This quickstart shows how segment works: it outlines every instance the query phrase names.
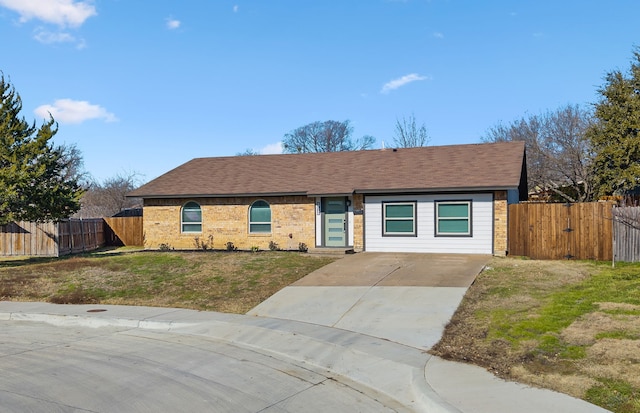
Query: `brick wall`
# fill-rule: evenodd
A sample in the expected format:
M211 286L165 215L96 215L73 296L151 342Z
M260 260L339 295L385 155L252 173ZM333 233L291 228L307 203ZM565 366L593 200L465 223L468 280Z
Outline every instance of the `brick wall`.
M353 246L354 250L359 252L364 250L364 214L360 214L358 215L354 214L353 219L353 242ZM364 211L364 202L363 204L364 196L361 194L354 194L352 200L353 211Z
M248 250L255 246L263 250L268 249L271 241L276 242L281 249L297 250L300 243L304 243L310 248L315 247L315 208L314 199L303 196L213 198L191 199L146 199L144 203L144 227L145 249L158 249L163 244L176 249L196 249L195 237L215 249L225 249L228 242L232 242L238 249ZM258 199L263 199L270 204L272 221L271 234L249 234L248 225L249 206ZM182 233L180 219L181 208L187 201L195 201L200 204L202 211L202 233Z
M508 216L507 193L506 191L496 191L494 194L494 255L499 256L505 256L507 253Z

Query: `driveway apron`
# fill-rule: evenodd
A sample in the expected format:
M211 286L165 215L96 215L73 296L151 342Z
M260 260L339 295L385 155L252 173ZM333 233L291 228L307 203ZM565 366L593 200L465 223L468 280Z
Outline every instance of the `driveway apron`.
M372 253L365 252L346 256L312 273L282 290L250 311L250 315L292 320L333 327L369 335L418 348L429 349L441 338L444 328L459 305L467 289L491 258L487 255Z

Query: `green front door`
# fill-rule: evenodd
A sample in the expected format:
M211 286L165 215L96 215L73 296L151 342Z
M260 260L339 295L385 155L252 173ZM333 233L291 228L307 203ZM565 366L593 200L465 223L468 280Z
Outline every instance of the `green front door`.
M346 199L343 197L339 197L335 198L324 198L324 236L325 246L330 247L345 247L347 244L346 229L347 225L346 220Z

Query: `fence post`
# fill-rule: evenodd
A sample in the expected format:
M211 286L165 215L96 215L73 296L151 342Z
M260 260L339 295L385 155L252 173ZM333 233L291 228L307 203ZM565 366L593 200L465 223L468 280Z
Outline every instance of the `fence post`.
M615 264L616 244L616 233L617 227L616 223L617 219L617 215L613 212L614 207L613 205L612 209L612 268L615 268Z

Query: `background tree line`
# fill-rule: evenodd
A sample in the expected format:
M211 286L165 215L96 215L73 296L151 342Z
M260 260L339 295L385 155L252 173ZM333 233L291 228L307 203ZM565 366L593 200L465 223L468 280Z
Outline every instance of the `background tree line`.
M598 89L599 99L590 109L570 104L540 114L528 115L507 124L499 123L487 130L481 140L485 142L524 141L526 146L529 190L552 194L551 199L572 202L591 201L603 196L637 194L640 190L640 48L635 48L628 72L613 70L606 75L604 85ZM74 145L54 145L52 139L58 131L58 125L52 116L39 127L21 117L22 104L20 96L0 71L0 225L19 220L50 221L75 216L86 217L109 216L131 207L140 206L140 200L125 198L126 193L138 186L139 173L118 174L99 183L84 170L80 150ZM370 135L354 138L350 120L340 121L313 122L284 134L283 147L286 153L325 152L371 149L376 139ZM415 115L397 120L392 143L397 147L412 147L428 145L430 139L424 124L417 125ZM256 151L248 150L238 155L255 155Z
M487 142L512 141L525 141L527 152L529 191L552 193L551 200L574 202L593 201L605 196L637 194L640 187L640 48L635 48L629 71L625 73L619 70L610 71L606 76L604 85L598 89L600 97L591 110L571 104L537 115L525 116L508 124L499 123L488 130L481 140Z

